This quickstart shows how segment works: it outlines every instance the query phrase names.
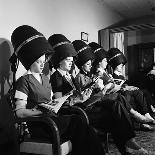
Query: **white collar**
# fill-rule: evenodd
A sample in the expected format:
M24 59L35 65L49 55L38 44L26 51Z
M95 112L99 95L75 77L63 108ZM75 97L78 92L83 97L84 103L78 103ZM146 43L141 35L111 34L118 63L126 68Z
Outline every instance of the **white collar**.
M123 75L121 73L116 70L116 71L113 72L117 75Z
M62 76L65 76L69 74L68 72L63 70L60 68L56 69L59 71Z
M33 73L29 70L23 75L31 74ZM42 74L44 73L40 73L38 74Z
M23 75L31 74L33 73L29 70Z
M106 72L103 68L99 67L98 69L97 67L97 72L100 72L102 74Z

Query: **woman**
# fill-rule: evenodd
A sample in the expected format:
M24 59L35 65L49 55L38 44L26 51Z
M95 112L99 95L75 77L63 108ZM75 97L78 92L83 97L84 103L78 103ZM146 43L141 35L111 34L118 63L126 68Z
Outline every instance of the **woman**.
M128 146L132 146L135 149L139 149L143 150L143 149L139 147L136 143L133 138L135 134L132 129L132 127L130 123L130 121L127 116L127 112L124 112L124 111L121 105L117 105L117 103L113 103L110 110L109 106L106 110L102 109L103 111L92 120L93 119L90 118L94 116L88 114L89 119L91 123L94 122L93 125L98 128L98 125L103 128L107 127L106 130L111 132L115 141L116 144L122 154L126 154L127 152L126 153L125 142ZM81 92L79 86L73 78L68 74L70 70L73 61L73 57L72 60L69 55L65 55L65 50L61 47L61 53L63 53L64 54L63 58L60 60L59 58L56 64L59 64L56 66L56 71L51 77L51 84L53 88L55 98L56 97L57 98L61 97L72 90L77 90ZM86 51L84 55L82 56L80 60L84 60L86 56L88 58L93 57L93 54L92 54L83 47L81 51L80 52L80 53L84 52L82 50ZM55 47L55 37L51 36L49 39L49 43L54 47ZM60 48L59 46L59 50L55 48L56 53L54 53L58 56L61 56L59 52ZM111 110L114 110L114 106L117 106L117 109L112 114ZM111 117L110 116L107 122L107 119L108 113ZM87 98L83 98L80 100L85 101L86 99ZM118 111L121 112L122 115L118 115ZM100 122L100 117L104 118ZM62 43L58 43L60 46L62 46ZM75 64L79 67L78 63ZM74 42L73 42L74 48L75 46ZM117 125L120 129L118 130ZM88 91L86 94L89 93ZM78 58L79 57L75 58L78 59ZM73 104L75 104L74 101ZM67 73L68 75L66 76Z
M127 82L127 81L123 75L123 67L126 63L127 62L126 58L122 52L119 49L115 48L111 48L108 53L109 53L109 63L111 66L113 70L113 74L112 75L114 79L119 79L125 81L125 82L122 86L121 93L125 95L126 96L131 96L129 99L129 101L133 108L136 109L136 110L147 118L150 119L153 124L155 123L155 122L154 118L150 115L151 109L153 102L151 96L147 90L145 89L140 89L137 87L133 86L129 86ZM150 129L150 130L154 130L154 128L148 125L143 124L144 127Z
M155 97L155 86L154 88L155 82L155 61L151 66L151 70L147 73L146 77L147 83L147 87L149 91L150 92L153 99L154 101ZM152 110L155 114L155 108L153 107L151 107ZM154 105L155 107L155 104Z
M38 108L40 104L45 105L52 100L52 93L48 78L42 74L42 73L46 59L45 58L45 54L49 52L53 52L48 42L42 34L32 27L27 25L23 25L15 29L12 35L11 40L18 58L22 63L27 70L27 73L19 78L16 85L15 100L16 98L16 113L17 117L22 118L33 116L37 116L44 115L45 112L39 108ZM93 131L88 125L85 120L82 120L81 116L75 115L59 115L55 114L56 110L56 105L54 104L51 109L53 115L50 115L51 119L54 120L58 127L61 138L61 142L67 139L71 140L72 144L72 149L71 154L76 155L93 155L100 154L98 155L105 154L104 150L98 140L97 137ZM32 137L39 138L49 139L50 134L47 127L39 124L40 123L29 123L28 126Z

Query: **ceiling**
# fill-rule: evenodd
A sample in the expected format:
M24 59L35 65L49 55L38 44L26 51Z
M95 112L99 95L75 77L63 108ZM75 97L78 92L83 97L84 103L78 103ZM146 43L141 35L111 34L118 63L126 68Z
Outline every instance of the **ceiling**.
M102 4L106 5L110 8L116 12L122 17L125 19L130 19L142 17L151 16L155 16L155 0L101 0L99 1L103 3Z

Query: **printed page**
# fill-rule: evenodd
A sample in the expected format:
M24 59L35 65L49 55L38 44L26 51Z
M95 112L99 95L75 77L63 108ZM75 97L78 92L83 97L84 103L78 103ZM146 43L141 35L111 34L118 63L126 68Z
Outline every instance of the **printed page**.
M118 79L114 79L114 81L117 85L122 86L122 85L125 81L126 80Z
M48 103L42 103L37 106L39 106L46 109L46 110L50 110L56 113L57 113L63 104L68 98L68 97L72 95L72 92L71 92L67 94L60 98L59 98L52 100Z

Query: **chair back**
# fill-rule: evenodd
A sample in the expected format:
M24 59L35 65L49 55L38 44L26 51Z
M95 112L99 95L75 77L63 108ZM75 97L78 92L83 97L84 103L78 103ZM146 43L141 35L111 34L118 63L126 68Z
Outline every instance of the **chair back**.
M24 138L30 137L30 133L28 129L27 124L26 122L20 122L16 121L18 120L15 109L16 109L15 100L14 96L15 94L15 82L14 85L12 84L7 94L7 102L11 108L12 109L14 118L16 123L15 124L16 129L18 134L18 142L20 143L24 141Z

